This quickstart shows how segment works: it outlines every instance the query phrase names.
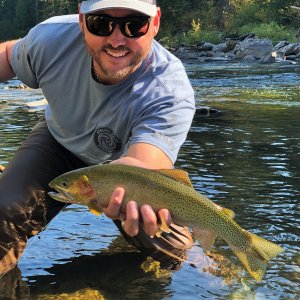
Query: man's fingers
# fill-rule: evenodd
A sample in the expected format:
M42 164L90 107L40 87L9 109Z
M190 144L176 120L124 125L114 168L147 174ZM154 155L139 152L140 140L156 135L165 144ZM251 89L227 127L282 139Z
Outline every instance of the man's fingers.
M105 208L103 208L103 213L104 212L106 216L112 219L120 219L120 211L122 202L125 192L123 188L119 187L113 191L113 192L110 200L107 207Z
M141 214L143 221L144 229L147 234L151 236L153 236L157 233L158 229L157 223L157 219L156 215L151 206L147 205L143 205L142 207L141 205Z
M158 216L162 225L170 226L169 225L171 224L172 220L171 215L168 209L162 209L158 211Z
M124 223L123 224L123 228L126 233L130 236L133 237L137 235L139 230L139 216L138 207L135 201L129 201L126 207L126 219Z
M139 207L135 201L129 201L126 206L126 219L123 211L123 214L121 211L122 202L125 194L124 188L118 187L113 192L110 200L107 207L101 207L101 209L105 214L108 218L114 219L125 220L123 223L123 229L129 236L133 237L137 235L139 231L140 222L142 222L145 233L153 237L158 231L158 219L153 209L150 205L142 205L139 212ZM171 218L170 213L167 209L162 209L158 212L158 216L164 228L167 229L167 225L168 227L171 222Z

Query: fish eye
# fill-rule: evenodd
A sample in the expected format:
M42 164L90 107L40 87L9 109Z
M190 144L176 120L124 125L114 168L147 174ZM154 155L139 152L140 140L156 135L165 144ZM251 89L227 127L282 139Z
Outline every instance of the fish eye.
M68 186L67 182L64 181L61 183L62 187L66 187L64 188L68 187Z

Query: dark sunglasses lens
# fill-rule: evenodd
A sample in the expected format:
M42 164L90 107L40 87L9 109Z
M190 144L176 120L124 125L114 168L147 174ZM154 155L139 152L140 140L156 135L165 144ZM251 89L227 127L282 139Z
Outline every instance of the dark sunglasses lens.
M125 22L124 21L122 28L125 36L134 38L136 37L140 37L146 34L149 28L149 18L132 18L132 19Z
M86 21L87 29L93 34L99 36L109 36L113 31L113 22L106 17L101 15L86 15Z
M134 38L140 37L144 35L148 32L149 26L149 17L140 16L136 17L115 18L110 16L102 15L92 15L86 14L86 25L88 30L93 34L99 36L107 36L111 35L116 25L119 24L121 32L127 37Z

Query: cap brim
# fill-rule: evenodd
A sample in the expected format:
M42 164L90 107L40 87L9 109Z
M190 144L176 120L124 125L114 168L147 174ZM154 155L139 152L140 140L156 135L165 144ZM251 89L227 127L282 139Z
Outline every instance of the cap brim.
M91 0L89 1L83 1L81 4L80 8L80 12L83 14L92 13L100 10L121 8L134 10L149 16L156 16L157 12L157 8L156 5L144 2L145 1L136 1L128 0L107 0L97 1Z

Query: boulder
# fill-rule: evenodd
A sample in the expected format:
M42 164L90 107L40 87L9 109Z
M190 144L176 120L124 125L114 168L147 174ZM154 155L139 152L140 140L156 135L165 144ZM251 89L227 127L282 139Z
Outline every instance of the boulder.
M227 48L231 51L232 49L233 51L236 46L238 42L234 40L230 40L226 42Z
M288 43L290 42L285 41L281 41L275 45L272 50L274 52L275 52L284 47L290 44Z
M247 55L240 59L241 62L245 62L249 63L252 62L256 62L256 57L255 57L252 55Z
M212 49L212 51L217 52L221 52L225 53L231 51L229 50L233 50L228 47L227 43L223 43L215 45L214 45Z
M274 55L273 57L273 53L271 54L270 54L264 57L259 60L260 63L274 63L276 61Z
M267 39L262 39L250 38L238 43L235 48L235 52L237 60L238 59L242 59L245 57L251 57L251 56L256 59L261 59L268 55L272 54L273 45L271 40Z
M297 54L296 52L300 51L299 48L300 50L300 43L291 43L293 44L289 44L279 49L279 50L285 54L285 56L293 55Z
M207 42L199 42L195 45L195 49L198 51L211 51L213 49L214 45L214 44Z

